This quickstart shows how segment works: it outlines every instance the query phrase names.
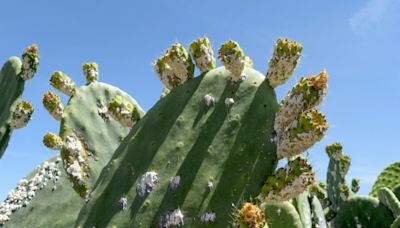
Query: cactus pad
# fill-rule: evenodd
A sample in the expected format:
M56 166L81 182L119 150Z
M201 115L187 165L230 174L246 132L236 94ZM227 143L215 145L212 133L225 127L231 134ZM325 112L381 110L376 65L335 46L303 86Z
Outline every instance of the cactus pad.
M366 196L354 196L345 201L342 206L334 221L334 227L346 228L363 227L390 227L394 219L391 212L382 204L380 204L378 200L374 198Z
M207 224L214 227L226 227L231 221L232 203L238 205L244 199L257 194L264 178L276 167L275 146L265 139L273 137L273 120L277 105L274 91L269 87L261 73L249 68L244 69L245 80L239 85L230 83L231 73L223 67L212 70L173 89L170 94L159 101L134 128L118 149L111 161L104 170L90 201L81 213L77 226L133 226L154 227L165 218L165 213L174 211L179 207L183 215L184 224L190 226L204 226L200 219L216 216L213 221L207 220ZM127 197L129 211L122 213L116 203L123 194ZM208 106L204 98L208 94L214 98L215 104ZM231 98L236 102L231 106L226 106L225 98ZM170 183L171 178L180 182L176 188L176 181L172 181L174 188ZM140 193L143 185L146 189L145 194Z
M376 197L377 197L377 193L379 189L383 187L387 187L392 190L396 186L400 184L400 162L396 162L388 166L380 173L375 182L370 193L371 196Z
M83 204L78 195L74 192L63 168L61 160L59 156L55 156L42 164L24 179L20 181L17 188L10 192L6 200L0 206L0 227L3 223L4 228L11 227L33 227L35 228L42 227L72 227L75 221L79 211Z
M22 61L17 57L12 57L7 60L3 66L0 73L0 90L2 95L0 97L0 158L2 157L8 145L13 129L23 127L28 122L33 111L33 107L28 108L27 104L31 106L29 102L23 101L21 99L25 84L25 80L31 79L37 71L39 63L39 59L36 45L32 45L25 50L22 55Z
M303 228L303 226L299 215L294 206L290 203L286 201L278 203L264 203L261 207L265 208L265 214L268 225L271 228L285 228L289 227L294 228Z

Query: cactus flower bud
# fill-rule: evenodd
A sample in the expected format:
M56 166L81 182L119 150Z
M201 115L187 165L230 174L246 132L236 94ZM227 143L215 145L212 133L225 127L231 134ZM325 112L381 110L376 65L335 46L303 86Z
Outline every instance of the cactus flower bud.
M57 89L61 92L69 96L73 96L75 94L76 90L76 85L74 81L69 77L65 74L60 71L55 71L57 72L54 72L50 79L50 85L51 85L56 89Z

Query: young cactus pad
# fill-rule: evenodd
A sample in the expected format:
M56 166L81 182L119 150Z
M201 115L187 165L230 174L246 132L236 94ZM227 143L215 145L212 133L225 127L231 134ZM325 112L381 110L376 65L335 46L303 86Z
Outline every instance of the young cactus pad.
M22 61L17 57L12 57L7 60L3 66L0 73L0 89L1 93L0 100L0 159L8 145L11 135L13 129L25 126L27 122L28 122L33 111L33 107L29 108L26 101L22 101L21 98L24 88L25 80L31 79L38 69L39 59L36 45L32 45L25 50L22 55Z
M108 108L108 103L116 96L122 97L130 106L135 107L137 119L144 115L144 111L139 107L135 100L124 92L115 87L101 82L93 81L79 88L65 89L65 86L57 86L61 83L53 83L62 81L69 82L60 85L76 85L75 83L63 73L57 73L58 77L53 74L51 81L52 85L63 92L68 91L74 91L62 113L62 119L60 129L60 136L63 141L63 145L61 149L61 154L66 172L73 183L74 188L82 197L86 197L88 193L93 186L101 170L111 157L114 151L128 133L131 127L128 127L111 118ZM50 137L46 135L43 142L52 149L56 149L58 143L53 140L60 141L55 137ZM84 73L87 73L87 69L88 63L84 67ZM54 80L59 77L64 80ZM88 65L93 66L94 62Z
M80 197L74 192L63 168L60 156L56 156L46 161L19 182L18 187L11 191L5 201L0 204L0 227L2 224L4 228L25 227L72 227L75 221L82 204Z
M263 183L273 172L277 164L276 149L274 129L274 119L278 106L274 90L263 75L249 66L248 61L236 46L228 47L225 43L219 51L220 58L225 66L209 70L194 78L187 74L178 84L163 80L161 71L161 79L167 88L172 88L171 92L159 101L132 130L116 151L112 159L103 170L89 201L82 210L76 224L79 227L102 227L106 226L129 227L226 227L233 223L232 210L241 207L243 202L258 194ZM124 211L117 202L125 196L127 204ZM188 63L181 61L177 69L187 69ZM180 53L186 53L179 45L175 44L172 48L179 47ZM171 56L167 50L166 57L161 57L159 61ZM156 65L156 71L160 73L160 67ZM169 72L176 72L173 67Z

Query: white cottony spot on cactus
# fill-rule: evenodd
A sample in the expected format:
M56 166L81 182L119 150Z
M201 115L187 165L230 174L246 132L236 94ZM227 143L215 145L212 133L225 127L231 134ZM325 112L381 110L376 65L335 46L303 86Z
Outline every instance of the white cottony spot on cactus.
M169 183L170 188L174 190L179 186L181 178L180 176L175 176L171 178Z
M207 106L210 107L208 106L213 106L215 102L215 101L214 97L209 94L207 94L204 96L204 100Z
M208 181L207 185L210 190L213 189L214 185L212 181Z
M38 68L39 64L38 48L36 44L33 44L33 45L29 47L23 52L22 57L22 66L20 76L23 80L27 80L32 78L36 72Z
M162 215L161 216L159 222L159 227L162 228L172 228L179 227L184 225L184 216L179 208L173 211L168 211Z
M216 218L216 213L212 212L207 212L203 214L201 218L201 221L204 223L214 222Z
M12 214L17 211L23 207L28 205L35 196L37 191L43 188L48 183L56 183L61 172L57 169L57 165L60 161L59 159L54 162L45 162L37 168L37 172L32 178L28 179L21 179L15 189L10 192L4 202L0 203L0 226L5 224L9 219Z
M84 148L81 141L80 140L74 133L73 135L69 135L65 137L65 142L64 144L66 149L69 153L70 156L74 156L74 157L79 155L84 149Z
M125 209L126 211L126 207L128 202L126 197L121 197L118 202L124 211Z
M142 177L140 181L137 186L137 192L139 196L143 197L147 194L151 192L159 182L158 175L156 172L152 171L148 172L146 172Z
M34 110L32 104L26 101L20 101L16 106L11 118L10 122L9 124L11 129L16 129L21 128L27 125L27 124L31 118L32 114Z
M67 170L66 170L70 175L74 177L79 181L83 181L84 179L84 175L80 165L78 161L75 160L72 164L69 164Z
M225 101L225 105L228 107L232 106L235 102L233 98L226 98Z

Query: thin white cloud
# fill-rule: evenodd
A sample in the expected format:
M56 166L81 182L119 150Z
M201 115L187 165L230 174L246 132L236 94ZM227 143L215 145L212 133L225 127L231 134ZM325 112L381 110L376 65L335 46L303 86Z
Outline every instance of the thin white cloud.
M361 8L352 15L349 21L349 25L352 31L356 33L364 32L369 30L379 25L379 23L383 20L387 13L397 1L398 4L399 0L370 0Z

